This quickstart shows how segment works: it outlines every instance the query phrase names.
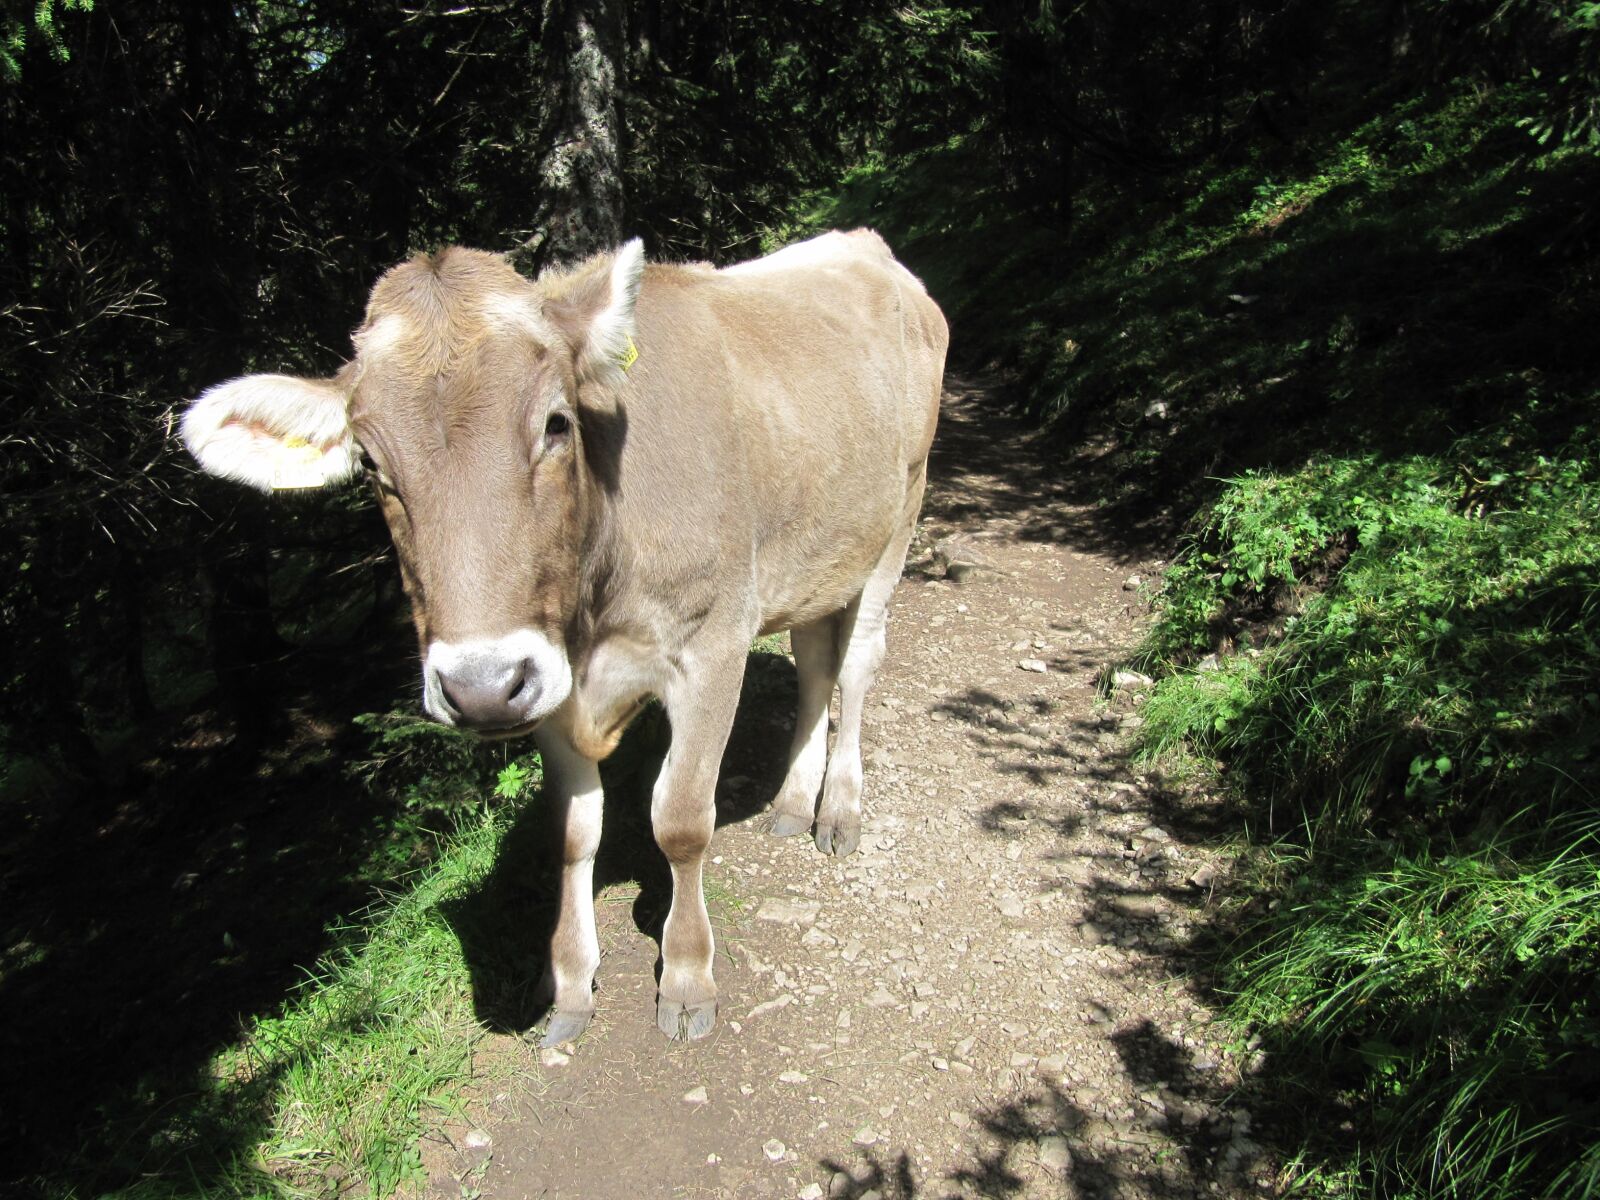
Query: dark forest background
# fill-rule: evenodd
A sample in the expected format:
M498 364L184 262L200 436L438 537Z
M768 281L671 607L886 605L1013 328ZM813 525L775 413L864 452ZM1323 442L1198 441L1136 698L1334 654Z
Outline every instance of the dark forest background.
M828 224L875 223L951 314L956 368L998 371L1013 402L1046 425L1125 544L1177 554L1143 661L1158 676L1145 750L1210 772L1272 846L1213 950L1217 984L1268 1037L1306 1126L1280 1137L1330 1195L1599 1195L1595 907L1595 434L1600 5L1582 0L1151 0L935 4L857 1L460 3L9 0L0 9L0 578L0 925L0 1127L18 1146L0 1178L62 1196L183 1177L190 1150L238 1115L218 1109L172 1133L171 1106L244 1015L271 1012L371 894L437 855L448 799L522 786L506 765L419 731L407 703L412 652L381 522L359 493L268 499L201 478L174 442L174 414L205 386L250 370L333 371L377 273L410 253L455 241L505 252L529 274L642 235L651 257L731 263ZM1381 1132L1321 1143L1315 1128Z

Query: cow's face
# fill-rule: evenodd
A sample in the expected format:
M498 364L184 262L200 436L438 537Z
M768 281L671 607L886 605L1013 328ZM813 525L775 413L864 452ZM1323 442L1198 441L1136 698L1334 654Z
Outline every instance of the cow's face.
M191 406L183 421L183 440L206 471L265 489L329 485L365 471L393 536L422 651L425 708L436 720L497 736L525 732L563 703L572 688L567 635L576 615L584 543L594 517L584 448L586 417L593 399L619 377L629 351L642 254L637 240L570 273L529 283L496 256L456 248L399 266L380 279L355 338L356 356L332 381L253 375L212 388Z

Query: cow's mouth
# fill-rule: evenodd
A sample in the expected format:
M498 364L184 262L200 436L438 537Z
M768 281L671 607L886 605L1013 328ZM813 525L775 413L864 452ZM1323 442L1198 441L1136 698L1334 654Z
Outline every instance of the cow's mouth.
M478 727L462 726L466 731L483 740L490 741L503 741L527 736L535 731L543 721L543 717L535 720L504 727Z

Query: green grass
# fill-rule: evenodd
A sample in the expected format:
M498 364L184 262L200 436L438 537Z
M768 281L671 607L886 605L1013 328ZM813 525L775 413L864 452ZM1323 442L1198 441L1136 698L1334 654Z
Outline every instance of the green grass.
M1309 1158L1346 1190L1381 1195L1508 1197L1600 1194L1600 1012L1594 1001L1600 970L1600 710L1593 670L1600 653L1600 480L1592 440L1559 457L1509 454L1510 437L1498 439L1496 471L1473 460L1482 443L1462 444L1450 459L1341 459L1230 480L1164 585L1143 661L1164 675L1144 709L1143 752L1152 761L1184 756L1223 767L1223 781L1263 823L1256 886L1278 905L1251 915L1218 964L1237 1020L1267 1035L1280 1082L1303 1102L1333 1096L1361 1141L1318 1140Z
M455 1108L459 1086L470 1074L473 1047L482 1036L459 934L445 914L450 902L477 888L489 872L510 818L501 808L464 821L431 866L404 890L382 901L342 930L348 944L320 962L280 1013L250 1022L236 1045L217 1055L205 1080L182 1108L125 1150L140 1161L142 1180L115 1194L139 1200L195 1195L297 1197L337 1195L354 1185L379 1198L423 1178L418 1138Z

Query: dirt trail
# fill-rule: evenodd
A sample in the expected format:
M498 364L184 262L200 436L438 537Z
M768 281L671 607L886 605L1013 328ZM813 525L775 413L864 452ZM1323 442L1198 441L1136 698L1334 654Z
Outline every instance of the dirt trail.
M1099 674L1133 643L1142 606L1125 584L1148 565L1097 536L1092 513L1066 506L1054 491L1049 457L1021 424L995 412L979 390L955 389L947 398L920 542L984 561L959 584L943 576L942 561L908 570L892 611L889 654L868 705L864 836L859 853L841 862L821 856L806 838L771 839L762 812L782 774L794 704L793 672L754 672L724 773L708 883L719 940L720 1023L706 1042L669 1045L655 1030L651 901L629 882L601 889L598 1018L569 1060L546 1054L530 1087L489 1090L469 1111L476 1123L427 1148L435 1195L640 1200L658 1197L1122 1197L1239 1196L1269 1192L1271 1171L1250 1137L1250 1116L1229 1099L1239 1074L1182 947L1209 902L1206 853L1194 847L1208 814L1168 803L1124 761L1120 726L1138 718L1130 695L1108 705L1096 698ZM631 840L627 855L654 855L634 816L617 828L608 797L608 840Z

